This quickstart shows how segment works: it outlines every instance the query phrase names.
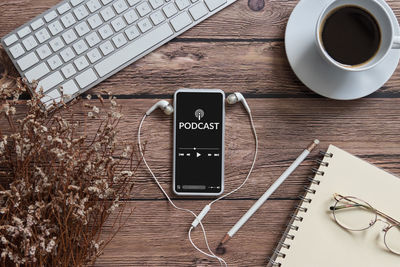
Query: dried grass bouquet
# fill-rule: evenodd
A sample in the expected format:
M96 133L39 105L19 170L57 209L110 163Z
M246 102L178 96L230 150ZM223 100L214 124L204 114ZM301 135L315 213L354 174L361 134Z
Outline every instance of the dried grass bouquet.
M124 223L122 213L124 205L119 201L129 196L133 185L132 180L139 163L132 145L117 141L117 128L121 119L120 108L113 97L109 96L107 100L98 95L99 107L79 101L50 113L43 110L39 105L41 94L33 95L30 100L19 101L20 95L26 91L22 81L9 75L7 63L4 59L4 51L0 51L0 65L6 66L0 79L0 163L0 266L83 266L92 264ZM79 110L84 112L84 120L98 125L98 130L90 135L85 132L85 123L77 122L70 107L74 105L81 105ZM111 222L112 232L105 237L101 229L113 211L117 214Z

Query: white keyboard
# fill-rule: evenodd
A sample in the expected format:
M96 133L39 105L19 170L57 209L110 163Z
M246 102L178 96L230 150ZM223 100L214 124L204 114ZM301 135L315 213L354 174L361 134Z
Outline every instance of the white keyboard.
M31 85L34 80L39 82L36 88L31 87L31 91L43 88L45 95L42 99L42 103L48 107L54 102L58 103L62 100L61 87L65 103L88 90L150 52L236 1L237 0L65 0L6 36L2 40L2 44L19 72Z

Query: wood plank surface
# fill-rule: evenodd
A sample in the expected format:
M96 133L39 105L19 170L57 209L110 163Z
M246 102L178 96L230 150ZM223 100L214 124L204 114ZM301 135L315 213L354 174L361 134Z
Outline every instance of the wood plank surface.
M176 210L165 202L155 201L131 201L127 207L125 214L129 213L131 207L135 209L128 222L106 249L103 256L97 262L96 266L204 266L219 266L217 261L206 257L192 248L187 238L189 226L193 220L190 215ZM240 231L225 246L226 252L222 255L230 266L264 266L269 254L277 244L297 201L289 200L280 201L268 201ZM216 203L203 222L208 235L210 247L214 250L221 239L235 222L236 217L241 215L252 205L253 201L245 200L223 201ZM209 202L205 201L175 201L181 207L192 209L199 212ZM206 249L203 241L200 226L192 234L194 241L201 249ZM107 225L105 230L110 230Z
M335 101L320 97L309 90L298 80L288 64L284 47L284 33L289 16L298 0L239 0L231 6L164 46L128 67L88 92L94 94L104 90L109 90L119 97L125 115L120 127L120 139L127 141L135 141L137 137L137 127L142 115L153 103L162 98L170 99L175 90L181 88L221 88L227 93L239 91L244 93L252 110L260 142L260 152L254 173L244 188L226 200L216 203L204 221L212 249L236 221L298 155L311 140L318 138L322 141L320 149L325 149L332 143L395 174L400 175L399 145L400 83L399 67L382 89L364 99L353 101ZM132 196L127 200L128 209L135 208L133 215L128 219L126 227L118 234L95 266L218 266L217 262L197 253L191 246L187 238L188 227L192 220L189 216L173 209L167 202L150 177L143 165L138 171ZM313 160L319 158L316 150L272 196L272 197L226 246L226 252L223 256L230 266L264 266L267 259L272 253L307 182L307 177L312 175L311 168L318 165ZM254 143L252 138L247 115L241 105L227 106L226 127L226 191L235 188L244 178L251 163ZM144 125L142 139L147 142L146 154L163 187L171 194L172 118L164 116L161 112L154 112ZM33 18L59 2L58 0L0 0L0 8L4 11L0 19L0 37ZM211 198L174 198L180 206L199 212ZM392 7L396 15L400 18L400 1L391 0L387 3ZM75 106L76 120L83 121L85 115L79 106ZM200 230L196 229L194 236L196 242L203 248ZM88 125L88 132L96 131L95 125ZM4 122L0 121L0 127L4 127ZM109 224L105 231L111 231Z
M291 69L284 50L284 42L280 41L264 42L208 42L170 43L128 67L92 90L94 93L106 88L118 95L130 95L134 94L145 95L172 95L178 88L219 88L228 92L233 91L240 91L248 96L269 97L303 97L307 95L314 97L317 96L299 81ZM378 97L399 96L399 91L396 87L399 83L400 77L396 74L386 83L384 87L370 97Z
M322 143L319 149L325 150L331 142L392 172L400 175L399 154L400 124L393 122L400 113L399 99L363 99L349 102L310 98L303 99L281 98L277 99L261 98L248 100L253 116L259 139L259 154L255 169L247 185L231 197L235 199L258 198L292 162L313 139L319 138ZM226 165L226 191L235 188L242 182L250 167L254 151L254 143L247 114L241 105L227 106L226 115L226 151L225 155ZM142 141L146 143L146 157L154 172L159 175L161 184L171 193L172 141L173 120L158 110L146 119L142 131ZM159 99L124 99L118 101L123 107L122 112L124 116L121 126L120 139L126 142L136 140L138 125L144 112ZM320 158L317 150L285 183L273 196L277 198L297 198L307 184L307 177L312 175L311 168L318 166L314 160ZM145 199L164 198L144 167L139 169L132 198L137 199ZM82 122L84 114L74 118ZM88 132L95 131L95 126L91 129L89 124ZM90 103L96 103L95 99Z

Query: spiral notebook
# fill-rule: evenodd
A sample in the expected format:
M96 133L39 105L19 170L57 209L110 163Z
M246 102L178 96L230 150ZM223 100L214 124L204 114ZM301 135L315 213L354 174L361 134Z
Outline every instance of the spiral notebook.
M301 204L298 208L273 255L269 260L268 267L276 266L287 267L336 267L340 266L363 267L374 267L378 266L391 267L400 267L400 256L389 252L385 246L383 237L385 224L379 221L369 229L365 231L353 232L347 231L339 226L334 220L329 207L334 204L333 194L337 193L348 196L354 196L366 201L374 207L395 219L400 221L400 179L385 171L332 145L331 145L325 155L318 169L314 170L315 174Z

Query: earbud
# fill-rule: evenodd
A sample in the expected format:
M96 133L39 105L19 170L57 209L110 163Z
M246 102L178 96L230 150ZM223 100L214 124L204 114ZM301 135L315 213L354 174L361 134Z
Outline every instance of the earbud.
M238 102L241 102L244 107L249 114L251 113L251 111L245 99L241 93L237 92L234 93L229 95L226 100L228 104L234 104Z
M170 115L172 114L174 110L172 106L168 101L164 100L160 100L149 109L146 113L147 116L149 116L152 112L158 108L160 108L166 115Z

